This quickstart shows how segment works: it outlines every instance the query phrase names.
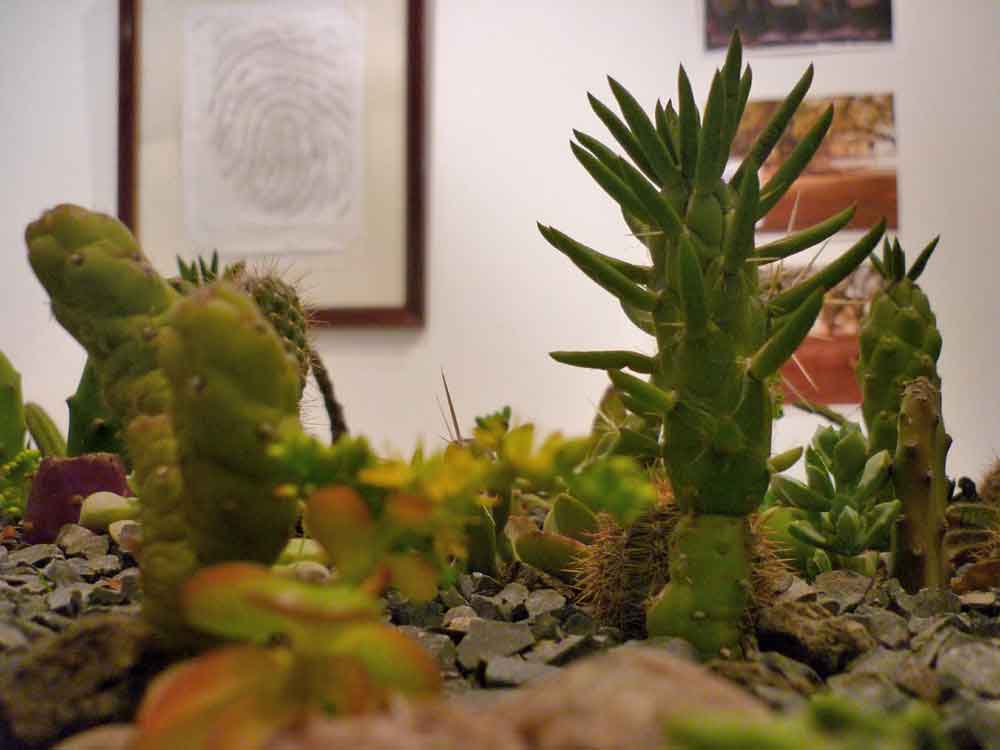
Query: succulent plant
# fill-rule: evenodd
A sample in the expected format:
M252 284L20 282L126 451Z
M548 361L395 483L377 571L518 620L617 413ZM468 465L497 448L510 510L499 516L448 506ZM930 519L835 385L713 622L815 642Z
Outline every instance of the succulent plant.
M821 308L823 294L866 258L885 230L883 221L840 257L803 282L767 299L758 284L759 265L783 259L825 240L850 221L854 208L847 208L824 222L755 248L754 225L785 194L817 148L831 122L832 109L825 112L767 184L759 186L757 168L767 158L813 80L811 66L779 108L731 179L724 179L731 144L750 91L751 73L743 70L740 40L734 35L722 70L715 73L705 111L699 113L686 72L679 70L679 106L657 104L652 116L613 78L609 83L625 120L591 95L590 105L631 160L626 160L596 139L577 130L573 153L598 184L621 206L628 227L650 252L651 266L630 264L591 249L550 226L539 226L544 238L593 280L618 298L628 319L656 340L656 352L651 356L629 351L553 352L555 360L572 365L607 370L627 409L641 419L642 428L621 427L620 442L629 452L664 461L682 517L671 537L671 580L650 606L647 624L650 634L687 637L706 655L737 650L749 594L748 515L759 506L769 483L773 405L770 381L806 335Z
M787 524L788 534L815 551L808 559L806 573L811 577L831 568L847 568L870 574L874 574L877 551L888 548L888 532L900 511L901 503L894 499L880 501L885 487L891 489L892 456L885 449L870 456L867 442L858 423L846 422L839 426L826 426L818 428L805 452L807 483L780 475L771 477L771 490L783 506L798 509L801 513Z
M32 449L24 449L13 458L0 466L0 514L11 520L18 520L23 516L30 491L32 480L41 460L40 452Z
M67 455L67 447L66 440L48 413L37 403L27 402L24 407L25 422L34 444L43 457Z
M925 247L907 271L905 254L896 238L892 243L884 240L882 261L872 257L872 262L885 281L885 286L874 297L860 330L860 353L856 371L863 395L862 410L872 452L896 450L897 427L903 390L907 383L918 377L925 377L936 387L941 387L936 365L943 342L929 300L917 282L940 239L936 238Z
M107 491L122 495L129 494L124 465L116 454L88 454L80 457L50 456L42 459L33 477L24 517L25 539L31 544L53 542L64 524L78 523L84 499L93 493Z
M174 666L159 675L148 690L137 715L136 750L155 750L182 747L193 749L260 747L278 731L314 713L355 713L385 707L391 694L428 695L437 691L441 680L437 663L418 643L380 620L381 609L374 594L347 585L318 586L284 578L260 565L229 563L202 570L185 584L181 601L189 619L199 627L220 637L250 642L225 646ZM266 646L280 635L286 645Z
M946 459L951 443L942 419L940 390L929 379L921 376L909 382L903 390L898 423L898 438L894 461L894 483L897 496L902 503L902 516L897 520L893 540L891 572L908 592L913 593L922 588L947 588L949 578L949 569L944 540L947 529L947 506L950 494L946 468Z
M0 351L0 465L5 464L14 459L25 447L26 430L21 385L21 376L4 354Z

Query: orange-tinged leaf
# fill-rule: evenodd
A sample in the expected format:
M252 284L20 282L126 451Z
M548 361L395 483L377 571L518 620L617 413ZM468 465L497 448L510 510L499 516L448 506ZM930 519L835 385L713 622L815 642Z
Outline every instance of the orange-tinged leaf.
M386 519L396 525L412 528L419 528L427 523L433 513L433 504L428 498L410 493L395 493L386 499L385 511Z
M376 687L412 695L428 695L439 691L441 680L440 670L435 659L414 640L392 627L381 623L368 623L349 626L329 640L326 651L331 654L349 656L359 661L364 667L368 676Z
M317 626L376 618L380 611L377 601L371 596L352 587L313 584L284 577L266 568L245 563L226 563L199 571L184 584L181 596L187 619L193 625L220 636L262 641L277 633L295 634Z
M280 702L274 703L263 701L256 695L247 695L236 699L225 707L214 720L206 739L205 750L262 750L269 739L278 731L303 715L303 706Z
M187 621L194 626L223 637L244 639L263 643L276 633L284 632L285 622L283 618L270 611L260 608L249 600L250 593L259 589L274 575L266 566L252 563L234 562L216 565L200 570L183 584L181 591L181 601Z
M318 490L307 501L305 513L305 523L310 533L328 552L341 577L345 580L356 581L366 576L373 566L376 528L367 506L356 490L345 486L332 486Z
M356 714L377 710L386 704L386 691L376 686L361 661L349 655L337 654L311 654L308 663L300 663L301 684L306 685L311 703L337 714Z
M389 556L385 559L384 563L390 572L390 584L407 598L416 601L429 601L437 595L438 585L438 572L436 567L424 558L414 554L399 554Z
M232 704L276 706L281 703L281 694L291 666L291 658L286 651L274 649L268 650L252 646L230 646L210 651L197 658L174 666L159 675L149 686L137 713L136 725L138 733L135 750L214 749L208 739L217 718Z

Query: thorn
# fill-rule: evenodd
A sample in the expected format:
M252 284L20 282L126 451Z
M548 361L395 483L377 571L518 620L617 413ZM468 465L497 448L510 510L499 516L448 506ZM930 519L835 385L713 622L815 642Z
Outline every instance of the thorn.
M447 401L451 416L455 431L456 439L459 443L463 441L453 403L443 368L441 370L441 375Z

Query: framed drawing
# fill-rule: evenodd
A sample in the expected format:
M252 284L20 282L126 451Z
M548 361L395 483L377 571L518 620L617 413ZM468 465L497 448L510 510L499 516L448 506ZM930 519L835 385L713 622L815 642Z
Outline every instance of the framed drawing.
M241 260L276 268L298 285L317 322L329 325L420 326L424 318L423 114L424 0L120 0L118 216L133 230L159 271L173 276L177 258L218 253L223 263Z

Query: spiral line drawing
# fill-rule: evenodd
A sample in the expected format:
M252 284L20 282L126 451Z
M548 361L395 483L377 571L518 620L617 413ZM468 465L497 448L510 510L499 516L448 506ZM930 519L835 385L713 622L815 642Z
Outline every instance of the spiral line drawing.
M348 216L356 199L357 131L358 40L350 20L314 14L252 13L204 19L211 25L212 64L202 111L207 147L215 159L217 172L246 211L273 219L304 220L333 211L336 220Z

